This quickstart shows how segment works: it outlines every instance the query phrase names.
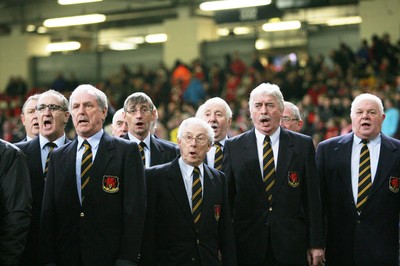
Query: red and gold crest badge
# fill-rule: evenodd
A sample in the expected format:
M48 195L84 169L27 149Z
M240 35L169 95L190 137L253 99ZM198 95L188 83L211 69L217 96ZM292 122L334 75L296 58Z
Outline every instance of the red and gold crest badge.
M218 222L220 218L221 210L221 205L214 205L214 213L216 221Z
M298 172L294 171L289 171L288 174L288 183L291 187L296 188L299 186L299 176Z
M115 176L105 176L107 175L103 176L102 184L102 188L105 192L110 193L115 193L119 191L119 178Z
M390 177L389 182L389 187L390 191L394 193L398 193L400 188L400 182L399 177Z

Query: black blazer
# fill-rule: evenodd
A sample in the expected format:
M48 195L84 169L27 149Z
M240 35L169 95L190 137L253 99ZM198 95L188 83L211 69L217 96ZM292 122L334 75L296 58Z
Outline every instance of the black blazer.
M39 136L30 141L20 142L16 144L25 154L30 176L30 180L32 195L32 219L25 249L22 255L19 265L25 265L29 266L38 265L42 265L40 260L39 251L39 234L40 216L42 208L42 204L45 182L42 166ZM72 142L67 138L65 138L65 144Z
M327 265L361 265L365 266L386 265L399 265L399 240L398 236L400 203L399 181L400 175L400 141L382 134L380 152L377 171L372 185L372 189L360 215L356 210L351 181L351 157L353 141L353 132L343 136L336 137L322 142L318 145L316 156L318 170L321 181L321 190L326 221L326 230L327 236L326 249Z
M152 135L150 137L150 146L151 144L150 151L150 166L152 166L162 164L169 162L170 162L174 159L179 155L179 150L176 144L173 143L162 139L156 138ZM123 138L129 140L129 135L127 134L123 136Z
M223 173L204 165L204 177L202 210L199 230L196 234L192 215L179 165L178 158L171 162L146 169L146 175L148 194L148 209L146 219L141 265L187 265L192 264L209 266L220 265L218 253L221 252L222 260L222 265L236 265L236 260L232 224L226 188L225 177Z
M44 263L56 263L60 265L114 265L117 259L138 261L145 216L146 200L144 172L137 144L103 134L98 149L91 171L90 180L87 186L83 206L79 200L76 179L76 158L78 139L56 150L51 156L44 195L40 235L44 257Z
M281 128L278 158L276 172L276 178L271 206L269 206L261 173L257 151L255 128L230 139L225 142L223 169L227 177L230 200L233 213L233 220L238 258L238 264L261 264L265 259L269 242L271 243L275 258L280 262L286 264L306 264L306 248L322 248L324 244L322 230L322 219L318 180L315 162L315 152L312 139L308 136L292 132Z

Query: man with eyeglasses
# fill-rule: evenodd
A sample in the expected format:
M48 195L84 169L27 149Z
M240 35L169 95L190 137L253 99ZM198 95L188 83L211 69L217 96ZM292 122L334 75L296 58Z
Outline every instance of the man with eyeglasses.
M142 250L142 258L139 265L169 265L236 266L236 258L231 217L227 194L225 177L223 173L214 169L203 163L207 152L210 148L214 137L213 129L204 120L197 118L188 118L183 121L178 130L178 144L181 152L181 156L168 163L146 169L146 176L148 201Z
M125 135L124 138L137 143L141 153L143 162L146 168L152 166L172 161L179 154L178 149L173 143L155 137L152 133L152 125L156 120L156 111L153 102L149 96L142 92L136 92L127 97L124 103L125 120L128 125L128 134Z
M280 89L276 84L262 83L251 91L249 102L249 108L254 128L237 136L228 139L225 143L223 170L227 178L230 203L232 209L238 264L258 266L271 265L311 265L316 266L323 262L324 256L324 241L321 206L318 178L316 167L314 145L311 137L293 132L280 127L280 123L284 108L284 100Z
M300 112L298 107L294 104L290 102L286 101L284 103L284 109L281 120L280 126L286 129L296 132L300 132L302 128L303 124L303 120L301 118Z
M198 109L195 116L200 118L207 122L213 129L214 133L214 137L213 144L210 150L207 154L205 162L212 167L221 170L223 158L223 149L225 142L228 138L228 131L231 124L232 118L232 113L231 109L227 103L223 99L218 97L213 98L209 99L202 105Z
M128 126L125 120L124 115L124 109L122 108L118 110L117 110L114 115L112 121L111 128L111 132L114 137L122 137L126 135L128 131Z
M27 241L27 245L21 260L20 265L40 265L39 246L39 231L40 217L42 206L43 193L45 184L49 157L53 150L58 148L70 142L66 135L64 130L70 115L68 111L68 100L59 92L53 90L49 90L39 95L36 105L36 114L39 126L39 136L31 141L18 143L17 145L26 155L28 167L29 168L32 193L32 221Z

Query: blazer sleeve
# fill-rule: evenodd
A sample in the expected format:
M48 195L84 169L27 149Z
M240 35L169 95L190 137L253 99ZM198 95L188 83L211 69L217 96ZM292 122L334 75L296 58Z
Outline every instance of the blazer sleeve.
M223 207L221 213L221 221L219 224L220 239L221 247L220 247L222 258L222 266L232 266L237 265L236 256L236 252L234 236L232 220L231 216L231 212L229 204L227 186L226 179L225 175L221 172L221 176L220 176L223 192Z
M1 215L0 226L0 265L17 265L21 254L24 249L29 228L31 216L31 203L32 199L30 186L29 171L22 152L11 146L6 145L1 147L2 149L0 157L0 189Z
M228 139L225 144L224 150L223 153L224 154L223 161L222 170L225 174L226 180L227 192L229 204L231 211L231 212L232 217L234 212L235 206L235 198L236 192L234 174L232 167L231 156L232 156L231 152L230 143Z
M309 240L309 248L324 248L324 242L322 220L321 202L320 193L320 188L318 174L316 166L315 157L315 150L314 145L310 137L307 142L307 151L305 155L306 157L306 172L307 178L305 186L306 188L306 200L307 212L309 224Z

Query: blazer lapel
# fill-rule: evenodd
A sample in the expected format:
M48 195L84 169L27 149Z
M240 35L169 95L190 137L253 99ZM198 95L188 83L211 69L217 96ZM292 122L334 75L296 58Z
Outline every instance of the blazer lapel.
M346 135L338 142L338 146L333 149L332 158L337 158L334 160L337 160L339 165L341 166L339 170L339 177L342 181L345 189L347 190L349 197L351 197L351 201L353 201L353 194L351 174L351 159L353 140L353 133L351 133Z
M110 160L111 160L112 156L113 145L112 140L110 136L104 133L99 143L99 145L96 156L91 169L90 179L91 179L88 184L89 184L87 188L90 191L94 189L98 184L97 180L101 179ZM88 196L93 195L93 193L87 193Z
M162 155L164 151L161 145L157 142L153 136L151 136L150 139L150 147L150 165L156 165L161 164L162 160Z
M257 189L263 196L265 199L265 186L260 168L258 156L257 144L255 132L254 127L253 130L248 133L242 144L242 149L243 147L244 152L242 156L249 173L249 177L252 178Z
M63 169L66 173L62 175L66 178L65 183L66 185L65 190L70 191L72 191L72 197L76 207L80 207L79 194L78 196L76 177L76 162L77 148L78 142L76 138L70 145L68 145L61 155L60 160L60 161L65 162L65 164Z
M390 172L393 167L394 164L396 159L395 153L397 149L390 141L386 136L382 135L381 140L381 145L379 158L378 165L371 192L369 197L372 197L379 187L383 184L386 179L386 177L390 175ZM367 201L366 205L368 203L368 199ZM389 184L384 184L387 185Z
M294 152L292 147L294 146L293 140L291 139L285 130L281 128L281 132L279 138L279 149L278 156L275 179L276 185L273 193L277 193L285 182L287 182L287 177L289 169L292 159L293 156L298 156Z
M216 195L215 190L216 188L215 181L214 177L208 167L208 166L204 165L204 169L203 188L203 193L202 210L209 210L210 208L214 209L214 206L212 206L212 203L215 202L212 195ZM200 224L200 229L204 223L204 221L208 221L209 212L207 211L202 211L201 215Z
M183 180L181 171L179 165L178 158L175 158L173 162L171 164L171 169L167 171L168 175L167 179L168 178L170 182L169 184L169 188L172 194L176 200L185 217L192 223L193 223L193 218L190 206L188 200L187 194Z

